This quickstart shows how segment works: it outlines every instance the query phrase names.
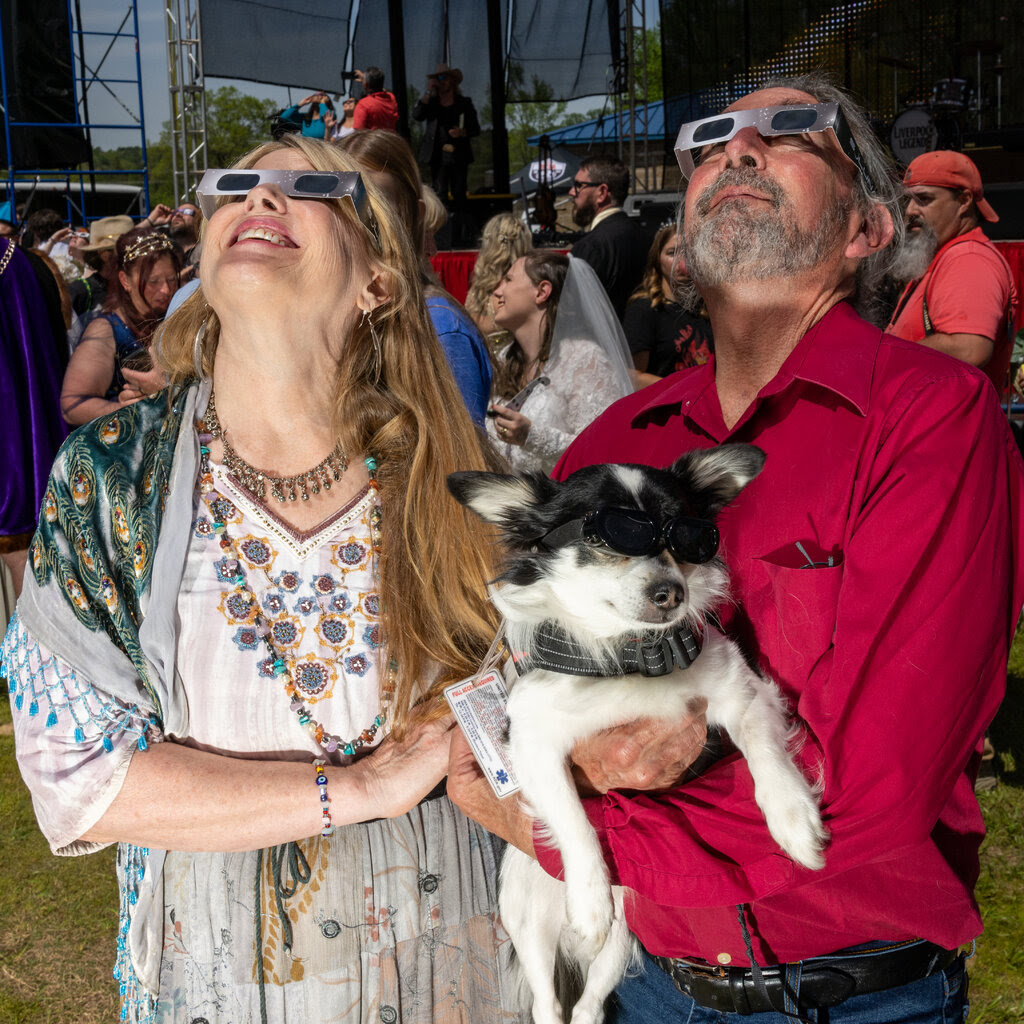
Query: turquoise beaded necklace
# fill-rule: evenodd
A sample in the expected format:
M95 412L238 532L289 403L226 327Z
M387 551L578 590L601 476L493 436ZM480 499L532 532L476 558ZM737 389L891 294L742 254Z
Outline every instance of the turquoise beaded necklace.
M356 737L346 740L329 732L314 717L303 701L301 693L295 684L287 661L273 644L271 627L262 614L256 614L254 629L271 655L274 676L282 679L285 693L291 700L290 709L313 739L329 753L338 752L350 756L372 743L387 720L387 710L395 690L395 662L389 663L388 676L381 693L381 709L371 724ZM197 423L200 445L200 490L211 516L213 530L222 551L230 557L229 567L236 574L230 580L249 606L256 605L257 599L249 585L234 543L227 531L225 523L218 518L213 506L217 499L223 497L216 489L210 462L210 441L215 438L201 419ZM369 475L369 487L373 501L369 514L371 541L376 577L381 547L381 513L378 482L376 478L377 461L371 456L363 460Z

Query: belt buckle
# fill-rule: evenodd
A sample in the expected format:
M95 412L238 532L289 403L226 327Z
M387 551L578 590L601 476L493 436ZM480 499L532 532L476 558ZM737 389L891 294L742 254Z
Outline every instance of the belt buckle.
M719 980L725 979L728 975L728 971L725 967L708 963L700 963L681 959L676 961L680 968L698 976L711 978Z

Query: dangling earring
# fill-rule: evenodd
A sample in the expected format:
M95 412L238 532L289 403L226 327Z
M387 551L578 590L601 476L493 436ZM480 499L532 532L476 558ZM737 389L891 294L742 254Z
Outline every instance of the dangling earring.
M193 345L193 363L197 378L202 379L203 373L203 341L204 343L207 328L208 318L205 317L196 333Z
M380 336L372 319L371 313L367 310L363 310L363 315L361 320L360 327L365 327L368 325L371 335L373 345L374 363L373 379L376 383L381 380L383 369L383 363L382 344Z

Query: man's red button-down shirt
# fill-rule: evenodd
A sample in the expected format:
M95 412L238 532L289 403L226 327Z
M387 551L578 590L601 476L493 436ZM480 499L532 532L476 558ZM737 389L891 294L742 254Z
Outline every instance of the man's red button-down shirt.
M991 386L979 370L924 347L881 334L841 302L809 331L731 431L724 424L715 385L714 363L678 373L617 403L576 440L555 470L556 478L597 462L633 462L665 467L685 450L738 441L755 443L768 454L764 470L721 515L722 553L730 570L736 604L722 608L723 625L781 687L806 733L799 759L809 774L822 773L824 819L832 837L822 872L794 865L773 842L754 801L748 768L736 753L669 794L612 793L585 801L615 880L634 891L629 924L649 951L657 955L700 957L712 962L748 963L735 905L746 903L759 963L793 961L866 941L924 938L951 949L979 934L982 925L973 896L983 824L973 790L981 739L1004 694L1009 644L1022 602L1022 520L1024 468ZM552 874L561 871L558 854L538 844L541 862Z

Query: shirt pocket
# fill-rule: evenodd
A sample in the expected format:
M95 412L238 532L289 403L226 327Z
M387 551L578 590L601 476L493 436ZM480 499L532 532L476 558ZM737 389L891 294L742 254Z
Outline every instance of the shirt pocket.
M753 559L754 583L751 595L756 594L755 630L761 666L789 691L799 694L815 665L831 647L836 625L839 594L843 577L843 563L840 555L834 557L832 566L818 564L815 568L802 568L781 564L770 557Z

